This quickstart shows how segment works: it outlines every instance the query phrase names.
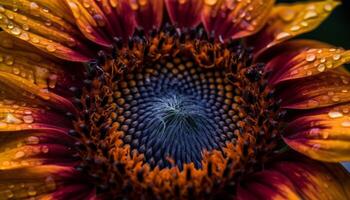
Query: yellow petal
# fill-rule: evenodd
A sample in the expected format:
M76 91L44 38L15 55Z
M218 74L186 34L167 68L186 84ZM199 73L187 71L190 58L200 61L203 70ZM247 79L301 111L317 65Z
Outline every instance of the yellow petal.
M314 29L323 21L328 17L334 8L341 3L338 1L318 1L314 2L306 2L290 4L281 4L274 7L269 17L267 25L257 34L248 40L249 44L254 46L257 53L257 55L261 53L268 48L287 40L291 38L310 31Z
M306 200L312 200L316 199L320 200L337 199L349 199L350 175L340 164L326 164L309 159L295 153L290 154L286 154L278 160L273 162L266 166L264 170L256 173L241 182L245 183L238 187L237 195L239 199L261 199L284 200L284 199L297 200L301 199Z
M217 37L221 36L222 38L227 39L229 38L236 39L248 36L253 34L260 30L265 24L267 20L271 10L274 4L274 0L267 0L263 1L257 0L247 1L249 0L237 1L213 0L205 0L205 6L203 10L202 19L204 25L208 33L214 32Z
M267 69L272 69L272 75L270 78L270 82L273 84L277 84L284 81L303 78L313 76L318 74L323 73L341 66L346 63L350 62L350 51L339 48L309 48L306 46L302 49L297 49L294 51L287 51L276 56L271 60L267 62Z
M79 32L63 18L56 15L45 7L40 3L32 2L24 0L20 1L16 0L10 3L7 1L0 1L0 27L5 31L15 37L27 42L45 52L66 60L79 61L86 61L89 59L86 55L87 49L78 39ZM68 9L61 4L61 7L65 8L67 13Z
M284 138L285 142L293 149L314 159L325 161L333 162L350 161L350 105L339 105L328 108L323 108L309 112L298 117L288 124Z
M54 192L62 183L62 178L56 176L59 173L66 173L73 170L68 167L57 166L53 165L48 165L44 166L21 168L9 170L0 170L0 199L27 199L39 196L39 195Z

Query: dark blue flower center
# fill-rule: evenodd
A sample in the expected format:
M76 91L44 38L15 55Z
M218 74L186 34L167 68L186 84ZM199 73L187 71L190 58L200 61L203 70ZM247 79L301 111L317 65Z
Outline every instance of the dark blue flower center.
M118 88L120 92L118 101L121 106L119 112L123 114L121 130L125 132L123 139L125 144L129 144L132 148L145 155L145 161L149 163L152 167L159 166L160 168L167 167L171 167L173 162L181 169L184 163L188 163L193 162L196 167L200 167L202 155L205 150L209 151L215 149L219 150L224 147L226 142L231 142L235 139L234 131L236 127L234 120L237 119L235 108L237 105L234 101L234 87L225 79L225 73L223 69L202 69L193 65L191 61L177 60L175 58L175 62L170 62L164 61L154 66L146 67L128 75L125 79L119 83Z

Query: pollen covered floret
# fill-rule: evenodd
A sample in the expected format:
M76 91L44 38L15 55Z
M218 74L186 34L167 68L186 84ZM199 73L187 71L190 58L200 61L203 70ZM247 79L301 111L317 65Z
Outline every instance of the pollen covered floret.
M201 28L188 30L166 25L164 29L151 31L146 38L142 30L138 31L127 42L115 37L115 47L112 53L99 52L99 58L89 63L84 89L76 91L76 103L80 110L80 116L74 120L75 129L69 132L80 140L76 145L81 161L77 169L88 173L96 184L102 195L112 193L117 197L161 197L166 198L234 195L236 184L242 175L258 171L280 147L278 137L282 130L283 113L279 111L279 104L272 91L267 86L266 75L262 71L263 64L251 65L252 56L250 51L236 42L222 43L207 36Z

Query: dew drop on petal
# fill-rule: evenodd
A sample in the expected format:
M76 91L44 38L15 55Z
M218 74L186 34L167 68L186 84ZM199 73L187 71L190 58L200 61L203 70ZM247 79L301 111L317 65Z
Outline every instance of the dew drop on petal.
M54 45L50 44L46 46L47 51L52 52L56 51L56 47Z
M321 65L318 65L317 69L319 72L323 72L326 68L327 67L323 64L319 64Z
M49 147L45 145L41 147L41 151L44 153L48 153L49 151Z
M17 27L13 27L15 28L11 29L11 33L14 35L20 35L21 33L21 29Z
M319 106L319 102L315 100L309 100L308 102L308 106L312 107L316 107Z
M35 136L31 136L26 139L27 144L38 144L40 140L39 137Z
M308 54L306 57L306 61L311 62L312 62L316 59L316 55L314 54Z
M296 14L294 10L287 10L284 12L282 12L281 11L280 16L283 21L288 22L294 19L294 18Z
M25 115L27 116L23 116L23 121L28 124L33 123L34 119L33 119L32 115Z
M281 40L291 36L291 34L287 32L281 32L277 34L276 37L277 40Z
M333 118L338 118L343 117L343 114L340 112L336 111L332 111L328 113L328 115L329 117L335 119Z
M325 6L324 4L324 10L327 12L331 12L333 8L334 7L330 4L326 4Z
M337 61L338 60L342 57L341 56L340 54L334 54L333 56L333 60Z
M308 11L307 12L304 16L305 21L306 20L314 18L318 16L317 12L313 10L310 10Z
M25 155L26 154L22 151L19 151L15 154L14 159L18 159L24 157Z
M297 25L295 25L291 27L290 30L293 31L297 31L301 29L301 27Z
M343 121L341 125L344 127L350 127L350 121L344 121L344 123Z
M217 0L205 0L205 4L209 6L212 6L216 4L217 2Z
M37 191L33 188L35 187L33 187L32 186L28 188L28 195L31 196L36 196L37 195Z
M18 124L23 122L21 120L17 118L13 115L9 113L6 115L5 121L8 123L13 124Z
M50 190L51 190L51 191L56 189L56 184L54 178L52 176L48 176L45 180L46 187Z

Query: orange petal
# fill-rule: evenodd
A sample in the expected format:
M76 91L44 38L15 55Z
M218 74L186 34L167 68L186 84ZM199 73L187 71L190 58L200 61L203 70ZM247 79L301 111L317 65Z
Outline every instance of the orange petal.
M20 168L9 170L0 170L0 197L5 197L9 199L29 199L44 194L51 193L59 189L64 181L68 177L73 175L73 169L69 167L65 167L52 165L47 165L43 166L31 167L24 168Z
M324 20L328 17L334 8L341 3L338 1L321 1L317 2L311 2L288 4L281 4L274 7L269 17L267 25L257 34L247 40L249 44L255 47L255 51L260 52L257 55L268 48L287 40L298 35L308 32L314 29Z
M19 97L28 99L39 98L38 102L42 104L49 104L53 108L57 108L62 110L66 112L76 113L76 109L74 105L67 99L49 91L49 90L40 88L32 82L25 79L17 76L11 73L1 72L0 70L0 88L4 88L6 94L5 97L11 96L19 98Z
M45 52L66 60L77 61L86 61L90 59L86 55L87 49L78 39L79 32L61 17L51 13L50 10L39 3L26 1L16 2L19 0L15 0L10 3L7 1L0 1L0 27L5 31L15 37L27 42Z
M189 28L196 27L198 24L199 26L203 5L203 1L201 0L165 0L166 7L172 23L176 24L180 27L185 27Z
M237 191L238 199L247 199L245 198L240 198L243 190L243 195L249 194L257 199L264 199L281 200L285 199L296 200L300 199L309 200L317 199L321 200L334 199L349 199L349 193L347 189L350 187L350 174L339 164L325 164L307 159L301 158L300 155L293 154L294 158L286 160L277 161L271 165L267 166L265 170L252 175L248 180L244 180L244 184Z
M99 1L89 0L65 0L70 9L74 16L75 22L85 37L94 42L103 46L110 47L112 43L113 37L120 37L127 38L132 35L135 25L135 19L128 0L122 0L118 1L112 0L103 0Z
M258 199L263 199L280 200L285 199L292 200L296 200L301 199L292 181L282 174L276 171L270 170L265 170L261 172L254 175L254 180L250 181L245 187L248 194L252 194ZM238 196L241 196L242 191L240 188L238 191Z
M311 109L315 108L328 106L341 103L350 102L350 77L348 72L346 73L333 71L329 71L331 72L321 74L307 78L294 81L287 84L283 89L280 95L283 100L282 107L286 108L295 109Z
M350 52L339 48L310 48L306 45L304 48L293 51L287 51L274 57L273 59L267 62L266 67L267 70L272 70L272 74L269 78L271 84L277 84L284 81L312 76L328 71L341 66L346 63L350 62Z
M163 0L146 0L144 1L136 1L131 3L131 7L134 11L135 13L136 21L137 25L143 28L146 32L150 31L153 27L157 27L158 29L161 25L163 16Z
M216 36L220 36L225 39L229 38L236 39L248 36L253 34L260 30L264 25L273 6L275 0L264 0L266 1L257 0L247 1L249 0L237 1L213 0L205 0L205 6L203 12L202 20L205 27L208 33L214 31Z
M350 105L337 105L339 106L329 107L311 111L298 117L289 123L286 129L286 133L284 136L284 141L293 149L314 159L325 161L333 162L350 161Z

